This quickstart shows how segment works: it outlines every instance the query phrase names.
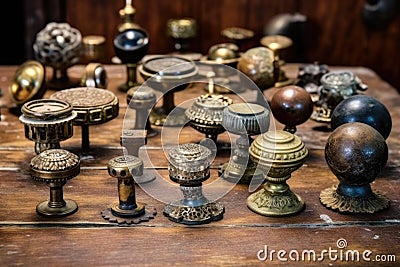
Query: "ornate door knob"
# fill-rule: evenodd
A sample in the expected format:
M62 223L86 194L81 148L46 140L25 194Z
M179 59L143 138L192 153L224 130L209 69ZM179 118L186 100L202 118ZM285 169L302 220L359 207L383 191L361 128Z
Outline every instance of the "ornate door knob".
M69 179L76 177L80 171L80 162L79 157L74 154L62 149L50 149L42 152L31 160L30 167L31 175L34 180L45 182L50 188L50 200L39 203L36 208L37 214L49 217L60 217L67 216L74 213L78 210L78 206L74 200L64 200L63 195L63 187Z

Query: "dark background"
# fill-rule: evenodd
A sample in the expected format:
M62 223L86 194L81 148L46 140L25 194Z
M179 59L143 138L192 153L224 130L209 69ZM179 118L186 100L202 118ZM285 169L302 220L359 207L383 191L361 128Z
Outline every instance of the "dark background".
M286 61L311 63L315 61L330 65L364 66L371 68L400 91L400 58L399 54L400 26L399 7L391 8L381 15L373 17L373 23L366 23L362 18L362 12L367 1L361 0L203 0L134 0L133 4L137 11L135 21L149 32L151 43L149 53L168 53L173 51L173 43L166 35L166 23L169 18L184 17L192 17L198 22L198 34L191 44L191 50L205 54L211 45L230 41L219 33L223 28L235 26L251 29L255 32L255 37L241 45L242 50L261 45L259 41L265 34L265 27L280 14L293 14L297 12L306 17L306 22L293 33L297 43L286 53ZM15 0L11 1L1 1L0 8L1 32L2 36L0 47L0 65L15 65L33 57L32 46L36 34L49 22L67 22L72 26L80 30L83 36L93 34L106 36L105 63L109 63L114 54L112 41L117 31L117 26L121 22L118 12L125 4L125 0ZM368 0L375 6L380 0Z

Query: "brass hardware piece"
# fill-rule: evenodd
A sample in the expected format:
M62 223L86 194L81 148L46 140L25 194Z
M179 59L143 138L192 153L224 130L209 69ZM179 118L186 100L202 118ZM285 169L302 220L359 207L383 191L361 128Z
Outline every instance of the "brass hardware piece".
M320 64L317 62L315 62L311 64L307 64L299 66L299 69L297 77L297 81L296 85L301 87L311 94L315 94L318 93L319 88L321 85L321 81L320 81L323 75L329 72L329 67L325 64Z
M184 18L172 18L167 21L167 36L171 38L174 42L174 48L176 51L181 53L189 50L189 46L190 40L196 37L197 31L197 24L195 19L186 17Z
M308 151L303 142L295 135L283 130L269 131L257 137L249 148L250 157L260 168L265 169L265 173L269 173L265 177L266 181L263 185L262 189L250 195L247 200L247 206L253 211L264 216L285 216L295 214L303 210L305 206L304 202L298 194L293 193L286 182L292 175L290 174L302 166L308 155Z
M78 206L74 200L64 200L63 195L63 187L69 179L76 177L80 171L80 162L79 157L72 153L62 149L50 149L42 152L34 157L31 161L30 165L31 175L34 180L45 182L50 188L50 200L39 203L36 208L37 214L48 217L62 217L70 215L74 213L78 210Z
M86 35L88 36L84 36L82 40L84 48L84 55L87 60L94 63L97 62L103 62L105 59L104 54L105 46L105 42L106 40L104 36L98 35Z
M35 142L35 151L37 155L47 149L56 148L60 148L60 142L68 139L73 136L73 122L77 115L70 104L62 100L42 99L30 101L24 104L21 109L22 114L19 118L20 122L24 124L25 132L25 137L30 140Z
M78 87L76 88L66 89L62 91L56 92L49 98L68 102L72 105L73 109L78 115L74 121L74 125L81 126L82 130L82 149L84 152L88 152L90 147L89 144L89 125L95 125L102 124L111 120L117 117L119 112L119 105L118 98L110 91L97 88L85 87Z
M185 199L172 202L165 206L163 213L169 219L175 222L190 225L203 224L222 219L224 211L223 205L218 202L211 202L202 194L202 182L206 181L210 176L211 155L211 151L207 148L201 145L190 143L176 146L169 151L169 176L172 181L178 183Z
M84 87L89 87L100 88L104 89L107 88L108 79L107 77L107 73L104 67L99 63L90 63L86 65L85 70L81 78L81 82L80 85Z
M264 174L249 157L248 149L253 141L252 136L268 131L270 120L270 111L260 105L251 103L236 103L228 106L223 110L222 124L228 132L239 135L239 137L236 141L237 146L233 152L230 161L220 166L218 173L223 178L228 181L236 183L250 184L252 179L259 180L264 180Z
M118 32L123 32L126 30L131 29L135 29L140 28L140 26L134 22L136 11L132 4L132 0L126 0L126 4L125 4L124 8L119 10L119 15L122 21L122 23L118 25Z

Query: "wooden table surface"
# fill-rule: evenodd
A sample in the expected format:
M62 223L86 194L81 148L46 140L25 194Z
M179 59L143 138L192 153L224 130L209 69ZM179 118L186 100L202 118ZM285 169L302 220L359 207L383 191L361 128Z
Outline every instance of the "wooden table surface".
M35 211L36 204L48 198L49 190L46 184L32 181L29 171L29 161L35 156L33 143L25 138L23 126L10 110L14 105L8 96L8 88L17 66L0 66L0 87L4 90L0 101L1 108L0 139L0 266L187 266L264 266L284 264L300 266L400 266L400 130L400 97L396 90L370 70L362 67L331 67L332 70L347 69L356 74L370 88L364 93L376 97L389 109L393 122L392 132L387 140L389 149L389 159L387 165L372 185L373 189L384 192L391 201L390 209L371 215L343 215L327 209L319 203L319 191L337 183L337 179L330 171L324 159L324 146L330 131L320 131L322 124L310 120L298 127L297 133L309 150L310 154L305 164L293 174L288 183L293 191L300 195L306 202L306 209L298 215L279 218L264 217L250 211L245 204L250 193L247 185L236 185L219 200L225 207L223 220L199 226L187 226L169 221L162 213L165 204L162 199L182 199L178 185L168 182L168 163L164 155L160 135L148 139L147 147L142 147L140 154L147 152L157 174L157 179L148 185L158 188L158 197L147 194L146 188L136 187L137 200L155 207L158 213L154 219L140 224L122 227L104 220L99 213L118 199L116 179L109 176L106 167L109 159L124 154L119 142L127 106L125 94L117 90L117 86L126 80L125 67L118 65L106 65L109 81L108 88L118 96L120 103L120 112L117 118L104 124L90 127L90 153L81 154L81 134L79 126L74 128L74 136L68 140L61 142L61 147L81 156L81 173L64 186L64 197L75 200L79 206L78 212L66 218L50 219L38 216ZM205 93L201 86L196 85L176 94L176 102L180 103ZM205 137L190 127L185 127L180 131L179 142L184 143L200 141ZM216 179L218 166L229 158L230 149L221 149L212 165L212 179ZM75 66L69 69L69 76L78 80L85 66ZM325 252L323 260L307 260L308 251L315 251L318 258L324 250L331 251L331 257ZM360 252L360 261L346 261L345 252L351 250ZM298 64L287 64L285 68L289 77L296 78ZM177 190L178 194L172 196L163 191L162 185L166 182ZM222 144L229 144L228 134L224 133L218 137ZM273 258L262 259L266 247L269 253L274 250ZM362 259L362 252L370 250L369 262ZM287 252L282 255L288 262L278 260L278 250ZM289 255L294 257L296 252L300 253L299 261L291 261ZM266 99L270 98L275 89L265 91ZM347 241L347 247L338 247L338 241ZM378 262L379 258L393 261L394 257L396 262ZM45 97L49 97L55 91L47 91ZM277 130L283 128L281 124L275 122ZM151 165L146 161L146 169L151 170ZM301 261L303 251L306 259ZM161 132L161 127L153 127Z

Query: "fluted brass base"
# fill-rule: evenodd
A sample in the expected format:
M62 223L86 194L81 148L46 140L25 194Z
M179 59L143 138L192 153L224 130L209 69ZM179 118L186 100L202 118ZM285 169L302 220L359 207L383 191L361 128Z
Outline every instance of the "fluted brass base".
M40 215L48 217L64 217L70 215L74 213L78 210L78 206L76 202L72 200L63 200L65 201L65 205L61 207L53 207L49 206L49 201L44 201L40 203L36 206L36 212Z
M320 192L320 200L323 205L330 209L337 211L341 213L375 213L384 209L388 208L390 205L390 200L384 195L380 192L372 192L365 197L354 197L346 196L342 195L337 192L337 185L326 189Z
M168 113L167 113L161 108L156 108L151 111L149 119L151 124L158 126L170 126L172 127L177 126L181 126L185 125L188 121L188 119L186 115L185 114L185 110L181 108L177 107L173 110L173 113L170 117Z
M179 202L167 204L164 209L163 214L171 220L171 221L188 225L193 225L204 224L219 220L223 218L224 209L223 205L218 202L207 203L199 206L187 206L183 205L183 201L177 201Z
M134 217L142 215L145 213L145 205L137 202L137 207L133 209L121 209L119 203L113 204L111 207L111 212L114 216L121 217Z
M252 162L246 165L242 165L237 163L231 163L227 162L220 166L218 171L218 175L227 181L234 183L245 184L249 184L254 179L263 182L265 175L261 170L256 168L258 166Z
M247 204L248 208L257 213L264 216L273 216L271 217L286 216L293 215L300 212L305 208L305 204L301 197L291 191L287 184L275 184L268 182L266 182L261 190L250 195L247 200Z

